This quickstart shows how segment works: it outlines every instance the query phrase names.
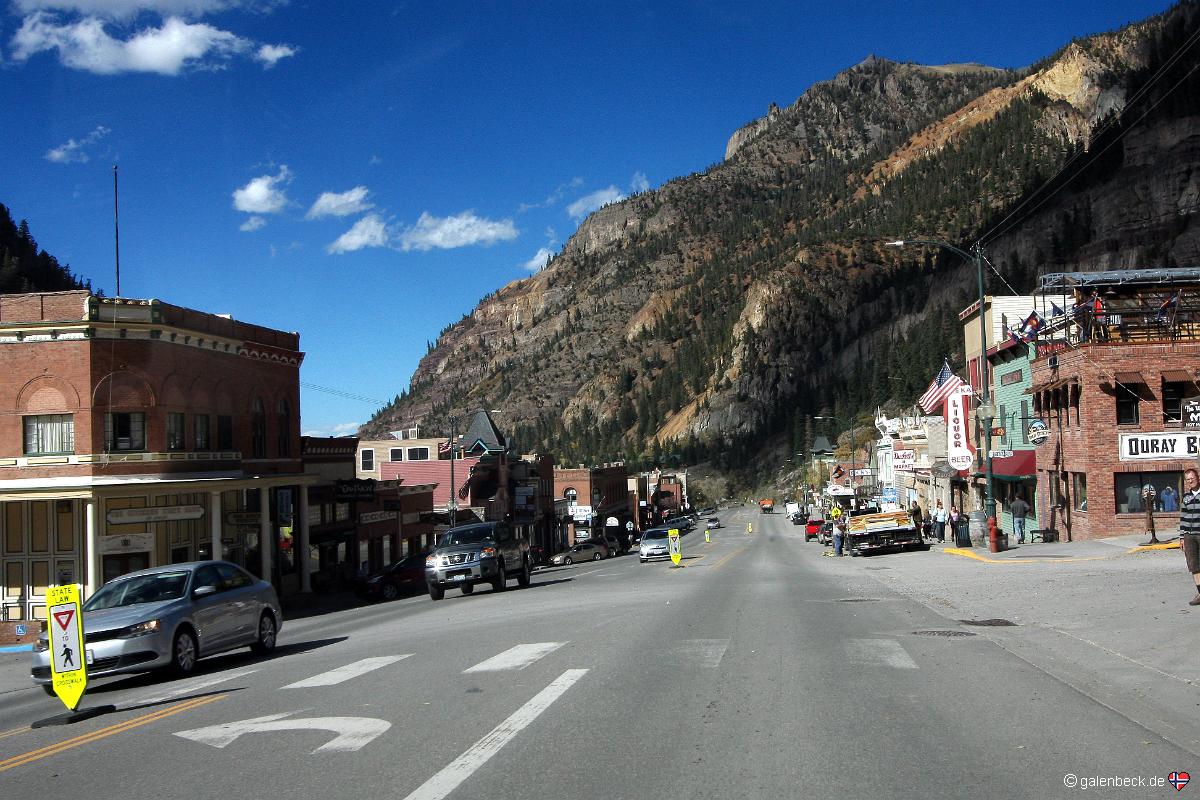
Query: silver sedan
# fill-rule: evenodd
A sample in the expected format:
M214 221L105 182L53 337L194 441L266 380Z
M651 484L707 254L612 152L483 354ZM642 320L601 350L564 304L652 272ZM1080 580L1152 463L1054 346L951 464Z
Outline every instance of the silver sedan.
M577 543L568 550L557 554L552 558L551 563L555 565L570 564L577 562L592 560L600 560L605 557L606 547L595 541L588 540Z
M85 657L89 677L149 671L164 666L180 677L192 672L199 658L245 646L262 655L274 650L283 615L274 588L229 562L205 561L152 568L124 575L106 583L82 605ZM48 640L44 633L34 647L31 678L52 694Z

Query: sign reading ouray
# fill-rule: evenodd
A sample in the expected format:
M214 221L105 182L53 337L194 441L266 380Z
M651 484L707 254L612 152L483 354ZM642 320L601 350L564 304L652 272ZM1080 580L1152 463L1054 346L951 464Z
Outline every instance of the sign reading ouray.
M1200 452L1200 433L1172 432L1161 433L1139 433L1119 434L1119 456L1121 461L1140 460L1163 460L1195 458Z

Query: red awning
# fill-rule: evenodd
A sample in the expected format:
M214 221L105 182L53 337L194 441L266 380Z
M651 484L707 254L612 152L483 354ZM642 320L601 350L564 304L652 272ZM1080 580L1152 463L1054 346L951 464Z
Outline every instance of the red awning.
M1036 472L1036 455L1034 450L1019 450L1013 452L1013 456L1001 458L992 458L993 475L1018 477L1023 476L1034 476Z
M1161 376L1162 380L1168 382L1194 382L1194 378L1187 370L1179 369L1162 370Z

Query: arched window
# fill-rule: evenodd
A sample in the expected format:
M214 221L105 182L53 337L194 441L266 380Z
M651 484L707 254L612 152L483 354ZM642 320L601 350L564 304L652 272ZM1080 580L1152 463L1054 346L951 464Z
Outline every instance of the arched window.
M280 399L277 404L278 448L278 456L282 458L290 457L290 411L288 402L284 399Z
M577 490L574 488L567 488L564 493L564 497L568 500L570 505L575 505L577 502Z
M251 423L252 439L252 458L266 458L266 418L264 406L261 398L256 397L253 402Z

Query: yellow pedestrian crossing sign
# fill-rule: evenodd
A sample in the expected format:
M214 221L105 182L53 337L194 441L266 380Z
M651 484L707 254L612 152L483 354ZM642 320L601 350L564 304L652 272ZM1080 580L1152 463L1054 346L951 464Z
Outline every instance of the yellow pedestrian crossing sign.
M679 529L670 529L668 533L668 540L670 557L674 565L677 566L681 563L681 548L680 533Z
M82 625L79 584L47 587L46 598L49 615L48 619L51 673L53 690L70 711L75 711L87 686L86 653Z

